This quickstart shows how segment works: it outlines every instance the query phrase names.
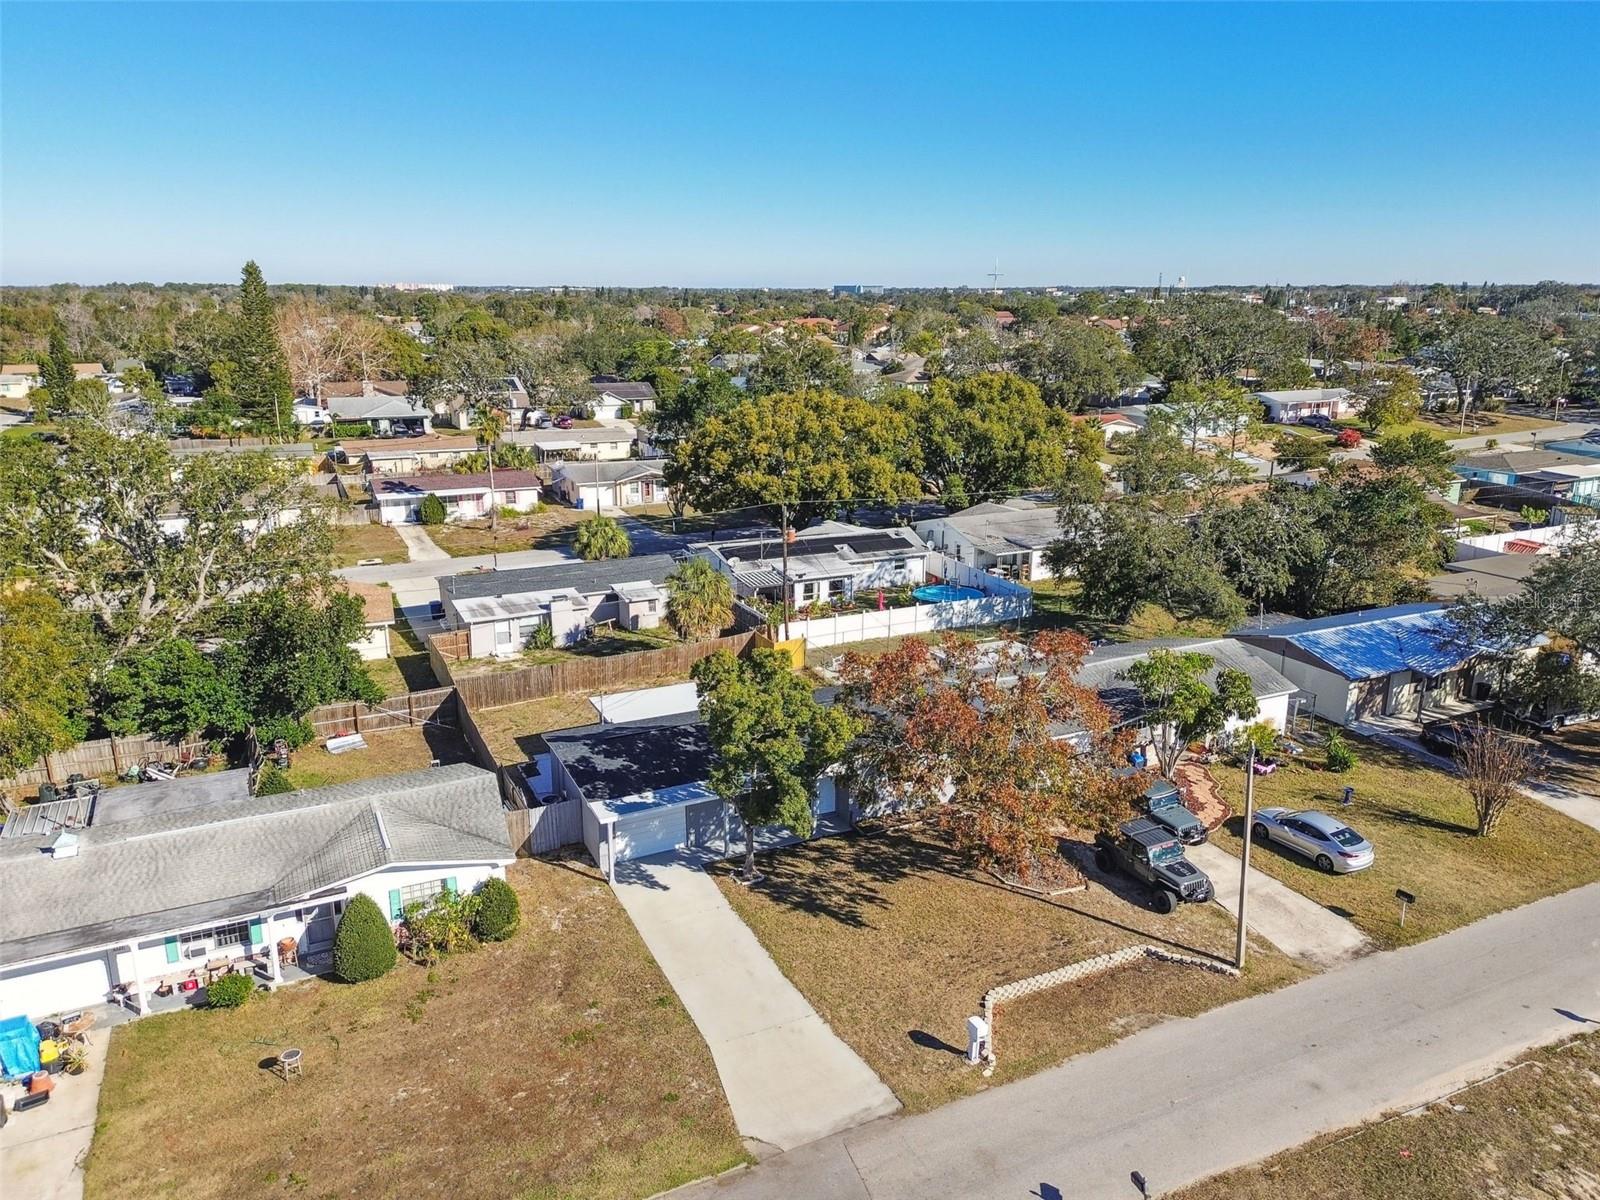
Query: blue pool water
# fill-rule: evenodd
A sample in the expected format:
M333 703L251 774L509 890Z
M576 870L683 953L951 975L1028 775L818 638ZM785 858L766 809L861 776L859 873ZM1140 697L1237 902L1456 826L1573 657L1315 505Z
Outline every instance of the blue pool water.
M1600 442L1581 440L1577 440L1543 443L1539 443L1539 448L1553 451L1600 458Z
M919 586L913 592L913 597L920 602L935 603L977 599L983 598L983 593L978 589L945 584Z

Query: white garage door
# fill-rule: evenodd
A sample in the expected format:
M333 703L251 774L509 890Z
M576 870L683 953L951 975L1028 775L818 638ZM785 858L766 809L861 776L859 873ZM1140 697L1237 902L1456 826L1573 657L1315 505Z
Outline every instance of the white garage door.
M616 861L620 862L673 850L686 845L685 809L680 806L653 813L647 812L619 819L616 826Z
M831 776L822 776L818 781L816 794L817 798L815 811L818 816L828 815L837 811L837 796L835 782Z
M0 1013L8 1016L23 1014L36 1021L52 1015L106 1002L110 988L107 959L103 955L42 967L0 978Z

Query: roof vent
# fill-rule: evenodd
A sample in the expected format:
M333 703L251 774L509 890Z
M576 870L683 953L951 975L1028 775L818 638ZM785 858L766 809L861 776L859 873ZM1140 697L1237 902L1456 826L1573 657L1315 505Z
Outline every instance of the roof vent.
M49 851L52 857L58 859L76 857L79 851L79 837L72 832L62 831L52 842L49 847Z

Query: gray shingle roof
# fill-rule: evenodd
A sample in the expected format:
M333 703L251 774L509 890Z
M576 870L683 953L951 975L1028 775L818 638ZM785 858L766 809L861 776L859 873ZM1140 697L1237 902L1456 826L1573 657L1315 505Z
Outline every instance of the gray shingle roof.
M556 480L566 479L581 484L612 483L624 482L637 478L660 478L664 472L661 462L649 462L641 460L629 460L617 462L579 462L567 463L555 468L553 473Z
M704 723L695 712L632 722L586 726L542 735L551 753L559 760L587 801L616 800L706 780L716 757Z
M476 598L573 589L584 594L609 589L620 583L646 581L661 584L678 564L670 555L658 554L591 562L577 561L499 571L467 573L444 577L440 581L441 595L456 598Z
M635 401L654 400L656 396L655 388L648 382L625 381L627 382L593 382L589 385L596 396L608 394L625 401Z
M1004 503L984 503L942 518L944 523L959 531L976 546L995 554L1005 554L1044 548L1062 536L1056 509L1052 506L1023 501L1011 501ZM937 524L938 518L927 525Z
M1113 644L1097 648L1087 656L1076 678L1081 685L1095 689L1102 700L1122 719L1131 719L1137 716L1142 704L1134 684L1118 677L1132 664L1157 648L1198 652L1211 657L1215 664L1203 677L1212 686L1221 668L1234 668L1249 676L1255 696L1260 697L1294 693L1296 686L1247 646L1230 638L1163 638L1138 642Z
M498 786L492 772L461 764L274 796L251 796L181 809L164 808L136 818L81 830L78 856L57 860L44 852L47 838L0 842L0 867L10 896L26 896L29 903L0 905L0 963L7 964L164 932L175 927L241 916L285 904L388 864L508 861L511 857Z

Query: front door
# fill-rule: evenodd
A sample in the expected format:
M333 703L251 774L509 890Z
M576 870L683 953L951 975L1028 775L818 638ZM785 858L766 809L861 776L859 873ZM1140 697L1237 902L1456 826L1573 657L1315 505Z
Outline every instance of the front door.
M307 911L305 930L301 940L301 953L311 954L329 949L333 943L340 907L338 902L331 901Z

